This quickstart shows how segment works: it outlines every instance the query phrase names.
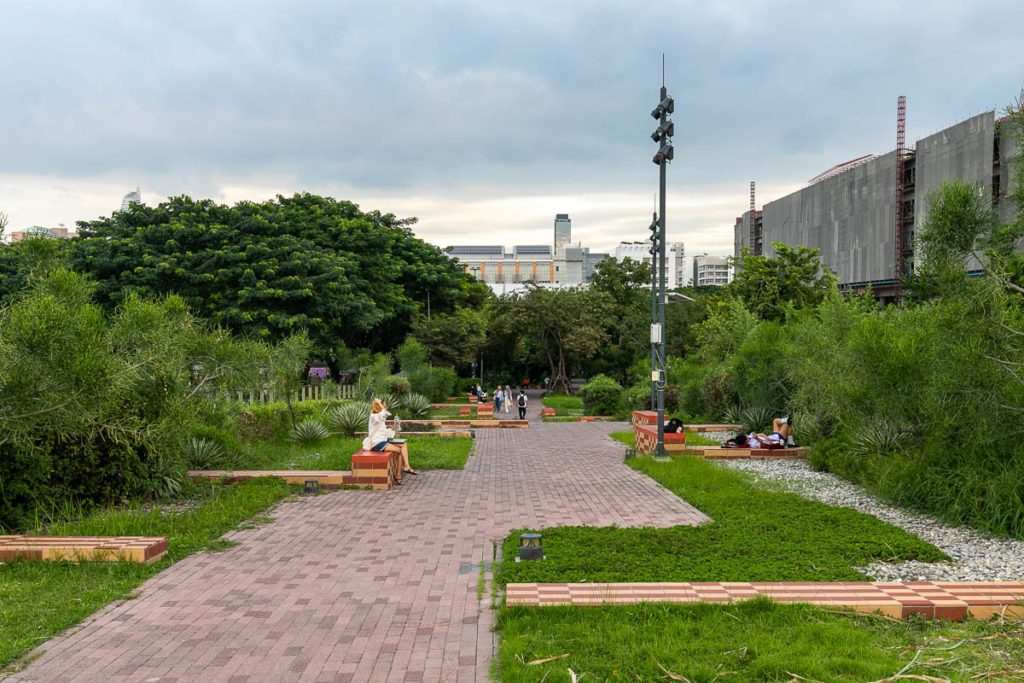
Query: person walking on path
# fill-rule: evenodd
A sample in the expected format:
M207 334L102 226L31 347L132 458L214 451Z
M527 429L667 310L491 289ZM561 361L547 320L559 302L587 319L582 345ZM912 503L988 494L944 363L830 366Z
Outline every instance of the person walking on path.
M510 412L510 407L514 399L510 385L506 384L504 389L505 405L505 412L508 413Z
M494 412L501 412L502 402L504 397L501 385L498 385L495 390L493 395L494 401Z
M517 400L518 411L520 420L526 419L527 397L523 389L521 388L518 395Z

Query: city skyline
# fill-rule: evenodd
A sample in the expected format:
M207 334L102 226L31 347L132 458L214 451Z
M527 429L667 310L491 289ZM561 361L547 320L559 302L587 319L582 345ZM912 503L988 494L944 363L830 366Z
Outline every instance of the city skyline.
M676 98L676 161L668 168L668 241L685 243L688 254L730 254L734 219L747 209L749 180L757 180L758 206L802 187L807 179L838 163L868 153L883 153L894 148L896 96L908 95L908 139L917 139L972 114L1009 104L1021 89L1020 65L991 57L992 45L1012 45L1024 8L1010 1L929 3L927 11L877 1L830 8L811 3L666 3L662 12L639 11L631 4L496 7L486 3L308 4L289 10L268 2L166 7L141 5L128 12L119 3L12 5L4 10L11 53L26 57L0 68L0 85L15 105L0 112L0 141L6 153L0 172L0 210L11 219L7 231L93 219L117 209L124 194L138 186L147 205L181 193L228 203L307 191L349 200L364 208L420 218L415 234L440 247L487 242L548 243L555 213L573 216L573 240L601 252L646 236L658 180L650 134L664 51L668 92Z

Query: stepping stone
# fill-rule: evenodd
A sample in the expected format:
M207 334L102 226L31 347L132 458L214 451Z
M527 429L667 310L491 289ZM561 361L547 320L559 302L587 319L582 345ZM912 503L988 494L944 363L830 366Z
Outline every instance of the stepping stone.
M121 561L148 564L159 560L167 553L167 537L63 536L38 536L6 535L0 537L0 562L9 562L17 559L51 561L69 560L74 561L98 561L117 562Z

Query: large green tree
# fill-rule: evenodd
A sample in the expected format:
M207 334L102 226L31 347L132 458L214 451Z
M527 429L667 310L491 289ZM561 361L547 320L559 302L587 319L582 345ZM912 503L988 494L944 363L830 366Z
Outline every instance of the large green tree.
M792 247L786 244L773 242L774 256L753 256L748 248L741 255L733 260L736 268L735 278L726 288L729 293L740 298L749 310L762 319L778 320L784 317L785 307L801 308L816 306L836 280L835 274L820 261L818 249L801 246Z
M606 327L607 317L614 307L614 301L608 293L590 287L546 288L529 284L525 292L508 295L504 325L509 334L531 335L549 365L552 391L568 393L571 389L568 374L580 360L591 358L608 338Z
M415 237L409 226L415 221L377 212L363 213L354 203L308 194L297 194L260 203L243 202L230 206L178 196L153 208L135 204L131 211L79 224L81 238L69 244L71 265L90 274L97 283L96 300L110 310L134 292L145 296L178 294L193 311L218 325L253 338L277 341L296 331L306 329L320 355L331 357L339 342L351 347L392 348L404 338L416 313L429 301L433 312L449 312L459 303L478 304L486 295L477 282L437 248Z

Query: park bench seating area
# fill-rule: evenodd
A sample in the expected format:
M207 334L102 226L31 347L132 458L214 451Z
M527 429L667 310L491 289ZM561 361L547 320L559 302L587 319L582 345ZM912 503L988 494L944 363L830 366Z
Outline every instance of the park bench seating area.
M686 445L686 432L681 433L664 433L665 452L700 456L707 459L805 459L810 450L808 447L772 449L724 448L720 446ZM657 413L653 411L633 411L632 418L637 452L645 454L653 453L657 445ZM739 425L723 424L708 424L704 425L685 425L684 430L695 432L738 432L743 428Z
M159 561L168 551L167 537L60 536L0 535L0 562L9 562L17 560L130 562L147 564Z

